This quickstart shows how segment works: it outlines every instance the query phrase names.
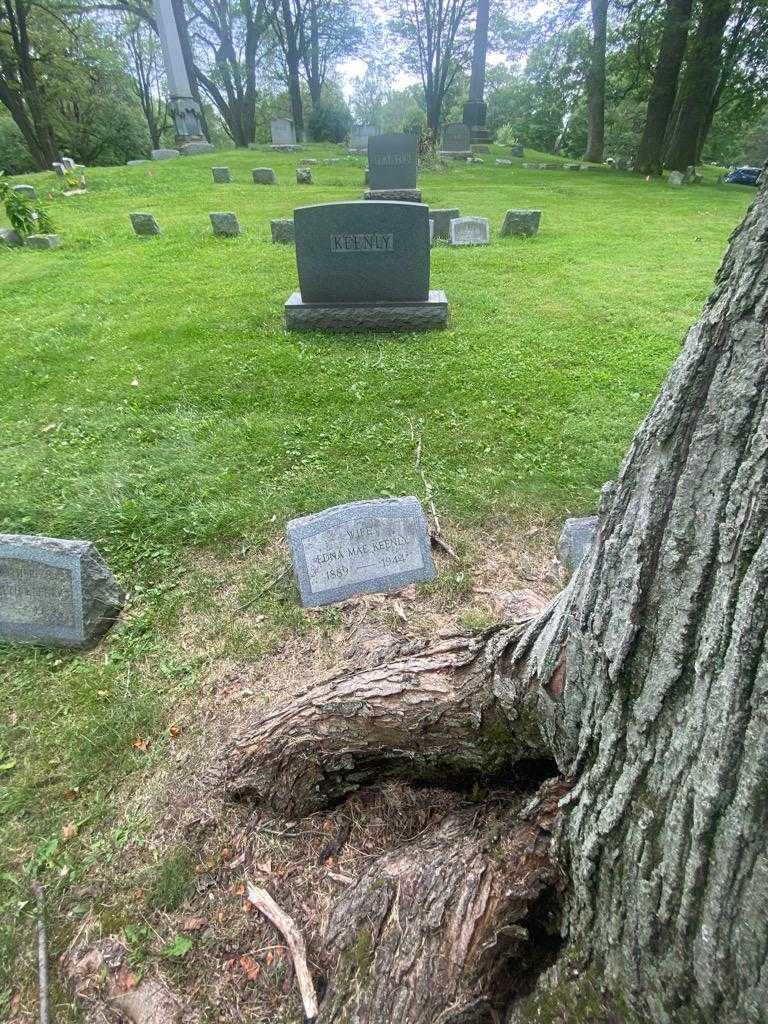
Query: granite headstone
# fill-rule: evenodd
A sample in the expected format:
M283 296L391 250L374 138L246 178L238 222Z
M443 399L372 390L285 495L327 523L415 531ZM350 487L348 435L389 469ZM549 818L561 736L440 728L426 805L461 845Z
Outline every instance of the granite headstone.
M18 184L11 186L11 190L15 193L27 199L34 201L37 197L36 189L32 185L26 184Z
M434 221L434 237L447 240L449 239L450 231L450 220L460 217L460 210L457 208L447 208L445 209L430 209L429 214L430 220Z
M272 241L274 243L291 244L295 243L294 223L293 219L282 218L280 219L274 219L270 221Z
M35 250L45 250L58 248L60 245L60 237L56 234L30 234L25 238L24 243L26 247Z
M294 147L297 143L293 119L287 117L278 117L272 119L270 123L271 142L273 147Z
M270 168L254 168L252 171L252 179L255 184L265 184L269 185L276 184L276 178L274 170Z
M23 240L19 234L15 230L8 228L0 228L0 243L8 247L21 247L23 244Z
M229 167L212 167L212 174L214 183L230 183L232 179Z
M142 236L154 236L160 234L160 228L155 218L152 214L143 212L137 212L128 214L136 234Z
M378 129L375 125L369 124L353 124L350 130L350 134L349 145L351 149L365 151L367 150L368 140L379 133Z
M591 516L566 519L557 547L557 554L559 560L569 575L573 574L593 544L597 533L598 525L598 516Z
M490 226L487 218L468 216L450 220L450 245L455 246L488 245L490 240Z
M371 190L406 189L415 189L417 182L417 140L415 135L394 133L388 133L368 138L369 183Z
M428 525L418 498L410 497L361 501L335 507L317 514L288 521L286 530L303 607L317 607L343 601L360 594L398 590L414 582L434 580L436 574L431 552Z
M86 648L93 645L114 623L124 603L124 594L94 546L86 541L8 534L0 534L0 638L11 641L71 648Z
M151 150L151 156L152 160L157 161L172 159L174 159L181 156L180 150L172 148L159 148Z
M532 236L538 233L541 217L541 210L533 209L512 209L506 211L505 217L500 232L501 237L514 236Z
M450 155L455 154L465 156L471 153L471 135L470 128L462 123L453 123L444 125L442 131L442 141L441 152Z
M236 214L232 212L210 212L209 217L211 222L214 236L235 237L240 235L240 229Z

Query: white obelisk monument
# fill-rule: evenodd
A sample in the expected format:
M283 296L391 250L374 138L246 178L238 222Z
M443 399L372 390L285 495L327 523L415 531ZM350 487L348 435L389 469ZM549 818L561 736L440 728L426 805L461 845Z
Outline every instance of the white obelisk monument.
M199 106L193 99L183 55L177 22L174 13L172 0L153 0L155 15L163 53L172 113L176 132L176 143L181 152L191 153L207 151L215 148L205 141L202 131Z

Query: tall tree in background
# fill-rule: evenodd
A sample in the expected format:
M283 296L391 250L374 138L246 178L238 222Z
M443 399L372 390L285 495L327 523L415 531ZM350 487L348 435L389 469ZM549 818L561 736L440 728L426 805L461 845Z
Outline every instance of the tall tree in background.
M722 67L724 33L732 7L732 0L703 0L697 29L689 44L685 67L680 81L664 164L669 168L684 172L688 167L698 162L708 126L711 122L710 112Z
M162 86L163 78L162 55L157 35L147 22L132 15L126 15L122 21L121 39L128 58L128 65L141 108L146 122L152 149L160 148L162 134L172 123Z
M4 0L0 7L0 101L7 109L21 133L38 169L49 168L52 162L58 159L58 149L42 83L41 68L50 71L53 54L61 47L57 42L61 35L63 20L54 28L52 21L59 21L55 11L44 12L28 0Z
M304 136L304 120L303 101L301 93L301 41L304 30L304 12L301 0L271 0L270 23L282 52L286 85L288 90L292 116L297 139L301 141Z
M434 139L438 138L446 98L458 74L470 66L473 41L473 0L395 0L390 7L390 27L403 44L403 60L407 69L418 75L423 86L428 129Z
M654 72L653 82L648 102L646 120L635 162L636 169L644 174L661 174L664 154L664 144L668 123L674 107L680 72L685 53L690 26L692 7L692 0L667 0L659 53Z
M609 0L590 0L592 30L587 78L587 97L588 137L584 160L590 162L602 162L604 154L605 134L606 65L607 27Z
M299 44L302 72L314 106L320 102L322 89L329 72L342 61L356 57L362 53L366 38L365 23L367 10L362 5L345 0L304 0L303 16L301 20Z

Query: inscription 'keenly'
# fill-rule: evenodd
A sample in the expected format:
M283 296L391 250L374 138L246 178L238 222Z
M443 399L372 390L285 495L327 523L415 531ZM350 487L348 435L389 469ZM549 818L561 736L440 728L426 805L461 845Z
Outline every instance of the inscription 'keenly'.
M371 252L394 251L394 237L392 233L387 234L377 233L361 233L357 234L331 234L330 239L330 249L331 253L346 252Z

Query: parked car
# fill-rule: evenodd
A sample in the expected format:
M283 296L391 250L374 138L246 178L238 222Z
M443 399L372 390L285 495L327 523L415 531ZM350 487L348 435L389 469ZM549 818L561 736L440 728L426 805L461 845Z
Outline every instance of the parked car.
M740 167L729 173L724 179L726 183L731 183L756 186L758 185L758 180L762 172L762 168L748 167Z

